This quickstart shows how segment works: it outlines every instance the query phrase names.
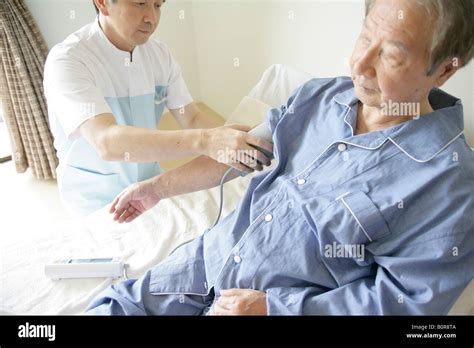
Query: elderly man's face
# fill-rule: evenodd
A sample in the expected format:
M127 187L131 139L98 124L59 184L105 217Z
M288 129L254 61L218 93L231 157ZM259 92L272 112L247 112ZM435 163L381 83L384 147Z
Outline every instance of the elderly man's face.
M146 43L152 34L156 29L159 23L161 15L161 7L163 4L163 0L117 0L116 3L109 2L108 8L109 12L108 20L122 40L126 42L133 47Z
M378 0L365 20L363 28L355 47L350 61L352 77L355 85L355 92L360 101L366 105L379 108L383 103L394 102L420 102L427 97L428 93L436 85L436 76L427 76L428 65L433 28L433 24L427 17L426 12L418 7L409 0Z

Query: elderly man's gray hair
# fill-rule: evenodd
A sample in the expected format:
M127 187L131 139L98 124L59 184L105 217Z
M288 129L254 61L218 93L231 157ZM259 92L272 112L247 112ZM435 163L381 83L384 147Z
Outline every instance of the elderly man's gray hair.
M428 66L427 74L431 75L445 59L450 58L457 59L457 65L462 66L468 64L474 55L474 0L411 0L425 9L430 17L434 18L435 25L431 48L430 60ZM376 0L366 0L366 17L375 4Z

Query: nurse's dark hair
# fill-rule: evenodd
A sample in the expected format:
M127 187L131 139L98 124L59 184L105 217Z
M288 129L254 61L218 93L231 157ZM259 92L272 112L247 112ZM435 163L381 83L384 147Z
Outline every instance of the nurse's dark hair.
M96 5L94 0L92 0L93 3L97 14L99 14L99 10ZM110 0L114 3L115 3L118 1L116 0ZM165 1L167 0L163 0L163 3L167 2Z
M434 26L430 57L428 65L427 75L432 75L436 70L446 59L451 58L461 67L467 65L474 57L474 0L413 0L413 2L425 10L429 17L433 18ZM366 16L370 13L377 0L366 0L365 3Z

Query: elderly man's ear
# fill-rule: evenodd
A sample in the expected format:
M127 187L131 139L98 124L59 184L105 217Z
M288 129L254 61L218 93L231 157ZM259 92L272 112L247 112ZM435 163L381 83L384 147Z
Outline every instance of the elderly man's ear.
M459 70L459 68L463 66L463 62L460 61L459 58L448 58L439 66L434 75L436 76L435 85L436 87L440 87L453 75Z

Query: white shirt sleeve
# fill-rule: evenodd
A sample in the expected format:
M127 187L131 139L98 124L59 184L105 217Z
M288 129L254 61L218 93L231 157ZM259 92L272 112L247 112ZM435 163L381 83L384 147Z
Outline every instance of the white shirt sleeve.
M105 113L112 113L103 95L97 87L94 81L92 74L85 65L75 58L65 56L59 57L50 55L47 60L45 67L44 82L44 88L50 116L56 118L68 138L75 137L79 134L79 127L86 121L97 115Z
M182 76L181 69L178 63L174 58L171 52L167 46L165 46L168 56L169 60L170 76L168 84L167 101L167 108L170 110L174 109L178 109L191 103L193 99L189 92L186 84Z

